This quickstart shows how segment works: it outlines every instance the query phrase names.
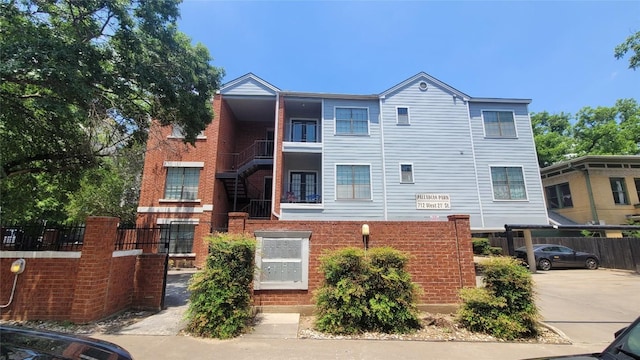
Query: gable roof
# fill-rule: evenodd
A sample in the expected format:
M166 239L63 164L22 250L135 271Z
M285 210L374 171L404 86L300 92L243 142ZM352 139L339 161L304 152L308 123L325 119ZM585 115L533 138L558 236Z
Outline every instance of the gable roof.
M293 96L346 98L361 99L384 98L390 94L422 79L435 85L466 101L481 103L510 103L527 104L531 103L531 99L505 98L489 98L473 97L449 85L422 71L415 75L376 95L362 95L354 94L350 95L342 94L317 93L290 91L284 91L280 89L250 72L244 75L230 81L222 85L218 92L219 94L240 95L257 95L259 96L270 95L274 96L279 93L283 95ZM250 94L244 94L244 92L250 92ZM254 85L252 89L251 85Z
M471 97L468 95L439 80L424 72L420 72L385 91L379 94L382 99L391 93L409 85L410 84L421 79L423 79L435 84L440 87L452 93L465 100L469 100Z
M280 89L271 84L250 72L242 76L232 80L222 85L220 89L219 88L219 93L224 93L236 88L244 84L250 83L254 83L258 85L264 90L273 94L274 95L280 91Z

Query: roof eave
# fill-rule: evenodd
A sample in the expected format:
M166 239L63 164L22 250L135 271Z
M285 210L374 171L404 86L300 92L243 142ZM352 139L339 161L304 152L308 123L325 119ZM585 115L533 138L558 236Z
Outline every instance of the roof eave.
M342 99L365 100L378 100L379 96L374 94L372 95L364 95L344 94L322 93L300 92L285 91L281 91L279 96L286 96L308 98L315 98L338 99Z
M530 104L532 101L532 99L528 99L508 98L474 98L469 98L469 102L484 103L498 103L521 104Z

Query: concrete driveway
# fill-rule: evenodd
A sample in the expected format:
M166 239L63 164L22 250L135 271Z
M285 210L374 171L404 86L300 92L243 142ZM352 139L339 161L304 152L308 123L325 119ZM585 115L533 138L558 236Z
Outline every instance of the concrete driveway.
M537 297L537 304L545 322L557 328L563 332L576 344L602 345L602 349L613 340L613 334L618 330L628 325L640 315L640 275L635 272L604 269L592 270L580 269L552 270L545 272L539 271L533 275Z

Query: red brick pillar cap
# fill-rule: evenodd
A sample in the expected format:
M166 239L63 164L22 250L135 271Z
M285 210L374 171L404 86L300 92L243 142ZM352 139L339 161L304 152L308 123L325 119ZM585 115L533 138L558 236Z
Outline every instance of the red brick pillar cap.
M461 214L455 214L453 215L448 215L448 217L447 217L449 221L464 220L469 220L470 218L470 216L469 215Z
M248 218L248 216L249 214L245 212L230 212L228 215L229 218Z

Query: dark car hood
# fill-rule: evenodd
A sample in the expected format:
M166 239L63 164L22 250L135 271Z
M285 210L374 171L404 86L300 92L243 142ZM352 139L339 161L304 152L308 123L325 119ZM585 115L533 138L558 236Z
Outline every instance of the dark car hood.
M555 360L559 359L570 360L582 360L597 359L601 359L601 353L595 353L591 354L587 354L569 355L562 356L546 357L535 358L529 359L524 359L527 360Z

